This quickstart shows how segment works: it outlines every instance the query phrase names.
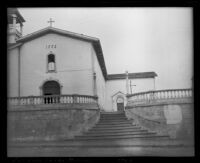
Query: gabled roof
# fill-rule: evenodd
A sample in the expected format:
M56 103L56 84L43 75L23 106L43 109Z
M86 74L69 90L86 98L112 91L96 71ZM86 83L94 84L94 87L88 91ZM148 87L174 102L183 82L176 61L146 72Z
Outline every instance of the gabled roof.
M48 27L46 28L45 28L35 32L22 37L17 40L17 43L21 43L29 41L37 38L41 36L49 33L53 33L69 37L76 39L82 40L85 41L92 43L93 46L96 52L97 56L102 72L105 79L106 81L107 76L107 72L104 59L102 50L100 42L101 41L97 38L88 36L81 34L79 34L72 32L52 27Z
M153 78L157 76L158 75L154 72L141 72L139 73L128 73L128 75L129 79L144 78ZM124 73L122 74L108 74L107 77L108 80L115 80L122 79L126 79L126 74Z
M126 95L126 94L120 91L117 92L110 97L112 97L118 94L121 94Z
M46 34L50 33L54 33L70 37L90 42L99 41L99 39L94 37L87 36L85 35L72 32L52 27L47 27L42 29L27 35L22 37L17 40L18 42L22 42L31 40Z

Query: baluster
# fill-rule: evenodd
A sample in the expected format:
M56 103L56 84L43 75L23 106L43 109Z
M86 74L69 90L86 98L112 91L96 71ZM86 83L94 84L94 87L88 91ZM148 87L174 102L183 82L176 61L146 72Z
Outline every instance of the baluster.
M54 95L53 99L53 103L58 103L58 101L56 100L58 100L56 95L55 97Z
M164 98L167 99L167 91L164 91Z
M188 97L188 90L185 90L185 96Z
M56 103L56 96L53 96L52 98L52 102L53 104Z
M192 97L193 95L193 93L191 89L189 92L189 96Z
M165 99L165 91L161 92L163 93L163 99Z
M35 104L39 104L40 103L39 98L40 97L36 97L36 99L37 103Z
M169 91L167 89L166 94L166 99L167 99L171 98L169 96Z
M33 97L34 101L34 105L38 104L37 103L37 98L35 97Z
M42 98L40 97L38 97L39 104L42 104Z
M179 90L179 98L183 97L182 96L181 90Z
M181 98L181 91L180 90L178 91L179 93L178 92L179 96L178 98Z
M58 96L53 97L53 100L54 98L53 103L56 103L57 105L58 101Z
M59 99L60 103L64 103L63 102L64 97L62 96L60 96L60 101Z
M160 99L160 95L159 97L160 93L161 92L157 92L157 99Z
M68 102L68 97L67 96L63 96L63 103L68 103L67 100Z
M171 94L171 98L174 98L174 91L172 89Z
M72 97L66 96L65 95L64 102L65 103L71 103L71 99L70 98Z
M36 99L36 104L39 104L39 101L37 100L39 100L37 96Z
M177 96L177 92L178 91L174 90L174 97L176 100Z
M38 104L37 103L37 98L35 97L33 97L34 101L34 105Z
M39 104L40 103L39 98L40 97L36 97L36 104Z

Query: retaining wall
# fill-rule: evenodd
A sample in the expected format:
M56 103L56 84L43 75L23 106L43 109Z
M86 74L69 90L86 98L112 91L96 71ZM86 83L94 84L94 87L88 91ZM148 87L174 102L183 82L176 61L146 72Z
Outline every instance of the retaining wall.
M98 122L100 114L97 104L53 104L49 105L40 105L18 106L8 106L7 123L7 136L9 141L32 141L47 140L45 141L52 140L62 140L72 138L77 135L81 135L82 134L92 127Z

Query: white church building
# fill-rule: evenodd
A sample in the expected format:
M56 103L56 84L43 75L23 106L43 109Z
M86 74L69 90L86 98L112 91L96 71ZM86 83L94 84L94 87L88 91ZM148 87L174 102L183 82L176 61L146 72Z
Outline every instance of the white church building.
M55 95L71 95L75 94L82 95L94 96L98 97L98 104L100 109L106 111L118 111L123 110L126 105L126 95L139 92L154 90L155 88L155 77L158 75L154 72L147 72L131 73L125 72L117 74L108 74L105 63L103 51L101 45L100 40L97 38L60 29L55 28L50 25L49 27L39 30L24 36L22 36L24 19L17 9L10 9L8 12L8 46L7 57L8 97L44 96Z

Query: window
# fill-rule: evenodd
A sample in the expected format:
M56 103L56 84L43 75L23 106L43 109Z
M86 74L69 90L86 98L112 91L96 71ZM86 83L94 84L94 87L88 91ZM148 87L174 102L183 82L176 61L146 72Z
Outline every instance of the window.
M49 54L48 57L48 65L47 66L48 72L55 72L55 55L53 54Z

